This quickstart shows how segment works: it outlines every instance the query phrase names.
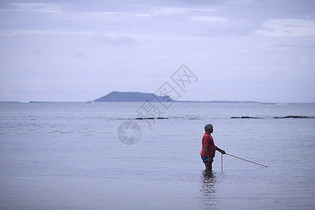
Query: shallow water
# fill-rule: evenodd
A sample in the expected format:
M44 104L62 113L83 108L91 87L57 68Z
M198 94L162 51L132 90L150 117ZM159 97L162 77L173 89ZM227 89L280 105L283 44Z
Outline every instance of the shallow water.
M0 209L168 209L313 209L315 204L315 166L313 162L315 155L315 118L289 119L273 119L290 115L315 117L315 104L271 104L249 103L174 103L167 109L160 107L163 116L169 119L141 120L134 121L141 127L141 139L134 145L124 145L117 137L117 129L124 122L138 117L137 111L144 103L0 103L0 190ZM268 166L268 169L227 156L223 158L224 168L221 172L221 155L217 152L213 166L213 175L207 176L203 173L204 166L200 158L201 140L203 133L203 125L211 122L214 126L213 136L216 144L227 152ZM244 116L259 117L259 119L230 119L234 117Z

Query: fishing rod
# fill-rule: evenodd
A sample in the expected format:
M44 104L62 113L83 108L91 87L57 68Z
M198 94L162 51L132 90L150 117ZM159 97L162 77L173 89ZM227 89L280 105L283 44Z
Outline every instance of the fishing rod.
M268 166L258 163L256 163L256 162L244 159L245 158L237 157L237 156L226 153L226 155L228 155L235 158L245 161L258 165L265 167L269 167ZM221 157L222 162L221 160L221 170L223 170L223 154Z

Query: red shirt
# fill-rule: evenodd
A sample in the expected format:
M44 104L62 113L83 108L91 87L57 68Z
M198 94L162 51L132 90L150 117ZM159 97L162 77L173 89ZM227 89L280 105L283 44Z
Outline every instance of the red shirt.
M208 155L207 155L205 150L204 147L207 147L209 151L210 157L215 157L215 153L216 147L214 143L214 141L211 135L212 134L208 134L206 132L203 136L202 141L202 145L201 156L208 157Z

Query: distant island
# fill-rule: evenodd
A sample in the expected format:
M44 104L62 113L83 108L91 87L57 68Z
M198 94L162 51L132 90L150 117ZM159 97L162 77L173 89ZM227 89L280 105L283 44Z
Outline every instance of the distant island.
M170 96L159 96L155 94L151 93L135 92L126 92L114 91L110 93L93 101L87 101L90 102L143 102L147 101L154 102L161 102L159 101L168 102L176 102L195 103L259 103L261 102L251 101L180 101L171 99Z
M131 92L124 92L114 91L102 97L95 100L93 101L96 102L143 102L147 101L156 102L160 101L167 102L175 102L168 96L159 96L155 94L151 93Z

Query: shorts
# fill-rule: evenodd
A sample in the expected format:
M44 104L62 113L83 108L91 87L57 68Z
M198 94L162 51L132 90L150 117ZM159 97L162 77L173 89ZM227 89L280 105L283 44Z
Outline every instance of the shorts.
M205 163L209 161L209 157L201 156L201 158L203 161L203 163ZM213 161L213 157L210 157L210 161L212 162Z

